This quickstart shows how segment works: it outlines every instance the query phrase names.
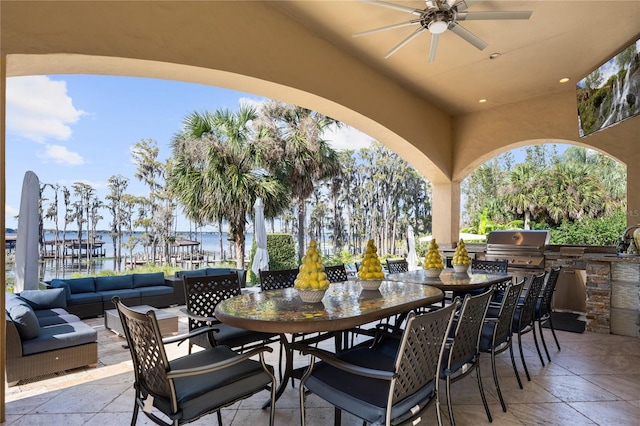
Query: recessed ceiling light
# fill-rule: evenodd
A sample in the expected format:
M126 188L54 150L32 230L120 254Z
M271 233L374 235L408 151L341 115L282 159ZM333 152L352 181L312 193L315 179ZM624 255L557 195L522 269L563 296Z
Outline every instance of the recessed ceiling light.
M484 99L481 99L477 102L481 103L485 103L489 101L488 100L483 98Z
M561 78L559 81L559 83L566 83L570 81L570 79L566 77L565 78Z
M489 55L489 59L495 59L501 56L501 53L496 53L498 52L494 53L493 53Z

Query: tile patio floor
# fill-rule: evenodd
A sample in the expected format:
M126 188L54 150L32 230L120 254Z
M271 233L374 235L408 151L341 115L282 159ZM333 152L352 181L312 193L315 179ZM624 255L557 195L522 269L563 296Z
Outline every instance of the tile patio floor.
M524 337L525 354L533 381L527 382L514 347L525 390L519 389L511 368L508 352L499 356L498 365L501 387L507 403L508 412L502 413L493 384L489 359L485 356L481 368L488 400L496 426L509 425L640 425L640 339L586 332L582 334L557 331L562 350L558 353L549 330L545 330L553 362L541 368L530 333ZM101 426L130 424L133 404L132 373L129 351L122 347L124 339L105 329L102 317L86 321L99 331L99 364L97 368L85 368L6 389L6 425L16 426L23 425L92 425ZM488 425L475 380L475 373L452 385L454 413L458 425ZM268 425L268 412L259 408L269 396L264 392L222 410L224 426ZM276 403L276 425L299 425L298 386L289 387ZM307 424L322 426L333 424L333 408L312 394L307 400ZM184 344L178 347L172 344L168 351L170 358L187 352ZM347 414L343 414L342 425L362 425L360 421ZM191 424L197 425L217 424L214 414ZM427 412L425 424L436 424L434 405ZM268 360L273 365L277 365L277 344ZM140 413L137 425L154 424ZM186 330L186 318L181 316L179 322L181 332ZM297 355L296 366L303 366L307 360ZM447 413L442 386L442 411ZM446 413L444 424L448 424Z

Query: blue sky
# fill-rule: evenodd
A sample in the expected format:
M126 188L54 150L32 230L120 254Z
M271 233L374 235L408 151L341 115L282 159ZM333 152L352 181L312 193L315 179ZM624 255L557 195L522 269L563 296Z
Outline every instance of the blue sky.
M96 189L96 194L101 200L108 193L107 178L120 174L130 179L127 192L136 195L148 195L146 187L134 178L136 168L131 159L130 148L141 139L153 139L158 143L161 161L170 156L170 140L180 129L183 118L191 112L222 109L237 110L241 102L260 103L266 100L262 97L215 87L188 83L145 78L81 75L8 77L6 93L6 227L16 228L22 182L26 171L31 170L38 176L41 183L56 184L70 188L73 182L80 181L89 184ZM370 144L371 138L352 128L347 127L326 136L336 149L357 149ZM104 210L99 229L108 229L110 215ZM188 230L188 222L181 218L178 225L178 230ZM45 228L54 228L53 222L45 221ZM69 229L76 229L75 224L70 224ZM64 208L60 201L59 208Z

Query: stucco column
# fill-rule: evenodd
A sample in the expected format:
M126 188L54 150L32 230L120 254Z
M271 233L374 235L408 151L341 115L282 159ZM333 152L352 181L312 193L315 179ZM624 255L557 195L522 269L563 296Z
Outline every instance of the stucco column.
M640 164L627 164L627 226L635 226L640 224Z
M0 216L0 229L6 229L5 216L6 191L5 166L5 133L6 89L6 55L0 56L0 199L1 203L0 210L2 213ZM0 325L0 371L5 378L6 339L5 317L2 317ZM5 422L5 383L0 388L0 423ZM6 249L0 250L0 272L2 279L3 286L7 286L4 278L6 275L5 265ZM5 288L0 294L0 305L5 306ZM0 241L5 248L5 235L3 231L0 237Z
M460 217L460 182L452 181L454 182L433 184L432 217L433 221L432 232L441 248L450 248L452 243L458 240Z

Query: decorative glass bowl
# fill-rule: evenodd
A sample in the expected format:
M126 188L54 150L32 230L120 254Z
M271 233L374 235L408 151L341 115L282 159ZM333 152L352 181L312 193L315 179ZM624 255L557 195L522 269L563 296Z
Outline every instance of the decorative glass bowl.
M297 289L299 295L303 302L310 303L316 303L320 302L323 298L327 290L307 290Z
M426 277L435 278L439 277L442 271L442 269L438 268L424 268Z
M470 266L471 265L465 264L467 265L460 265L452 264L453 268L456 273L463 273L467 272Z
M382 282L382 280L358 280L361 286L364 290L378 290Z

